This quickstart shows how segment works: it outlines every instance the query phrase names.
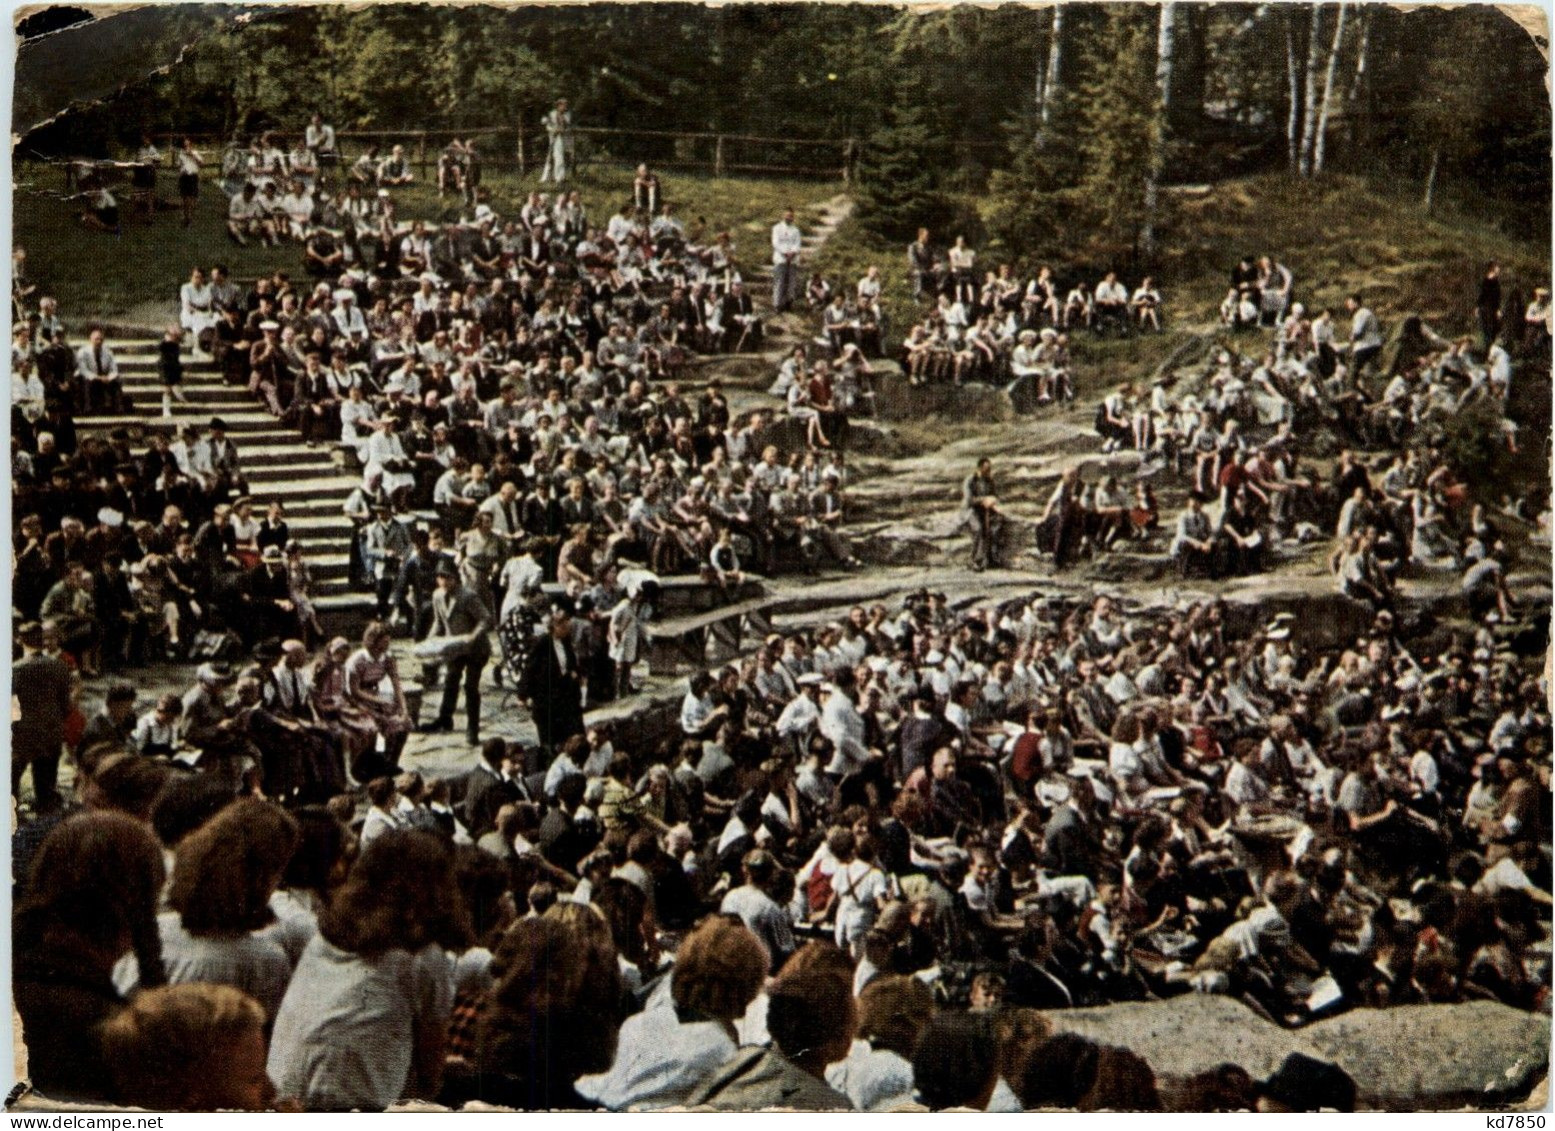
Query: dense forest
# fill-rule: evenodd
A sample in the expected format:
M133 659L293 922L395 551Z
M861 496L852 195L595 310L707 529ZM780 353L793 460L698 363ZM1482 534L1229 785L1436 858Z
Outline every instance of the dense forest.
M102 101L80 102L42 126L18 120L20 157L121 152L143 130L240 137L268 127L297 130L315 108L344 130L505 128L538 131L539 116L557 96L570 98L580 126L834 141L856 163L864 214L878 231L895 236L923 220L943 219L966 190L992 191L995 224L1006 239L1039 242L1060 222L1148 253L1173 187L1286 168L1294 178L1350 173L1426 204L1471 201L1478 215L1519 236L1548 232L1550 191L1550 113L1543 42L1492 7L1398 8L1376 4L1055 4L925 10L860 4L598 5L562 7L432 6L398 3L356 8L328 5L266 7L213 23L199 6L169 5L158 28L118 37L119 52L158 67ZM614 134L595 143L601 160L672 159L691 141ZM28 53L58 49L73 29L23 46L18 85L42 82ZM766 146L761 159L802 165L804 153ZM51 68L50 114L70 101Z

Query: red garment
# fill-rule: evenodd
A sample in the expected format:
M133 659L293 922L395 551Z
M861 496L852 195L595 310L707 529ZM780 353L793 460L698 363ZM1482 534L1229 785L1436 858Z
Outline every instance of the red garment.
M1042 736L1039 732L1029 731L1017 737L1012 749L1011 776L1023 786L1038 777L1042 771L1042 760L1040 752L1040 745Z

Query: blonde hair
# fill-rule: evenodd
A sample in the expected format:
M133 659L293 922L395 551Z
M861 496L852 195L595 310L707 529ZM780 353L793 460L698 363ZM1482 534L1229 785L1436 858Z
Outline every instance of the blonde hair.
M198 1104L200 1081L221 1071L226 1054L249 1030L262 1030L266 1017L262 1005L241 991L226 985L188 983L145 989L100 1028L105 1059L122 1103L154 1110L186 1110Z

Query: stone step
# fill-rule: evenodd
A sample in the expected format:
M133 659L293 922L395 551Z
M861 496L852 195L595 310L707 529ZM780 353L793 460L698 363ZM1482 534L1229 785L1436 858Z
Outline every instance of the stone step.
M267 412L254 408L251 399L247 406L236 411L221 410L220 415L230 435L276 432L279 426L277 419ZM183 404L175 399L171 404L173 422L177 424L201 422L201 426L212 415L209 407L196 403ZM83 418L99 427L127 427L152 423L146 416L139 413L119 416L101 415ZM296 437L295 431L288 431L286 435ZM165 419L158 416L157 423Z
M179 387L190 400L189 406L182 405L175 399L171 405L176 414L181 408L191 412L203 407L218 408L224 412L233 412L252 407L255 401L246 388L229 386L217 382L205 384L184 383ZM121 381L121 386L134 400L137 405L152 406L159 412L163 386L154 381L137 382Z
M316 499L332 500L338 506L343 504L345 497L358 483L357 478L340 476L318 476L300 477L292 473L283 477L268 473L248 476L252 484L264 483L268 496L280 499L284 505L288 507Z

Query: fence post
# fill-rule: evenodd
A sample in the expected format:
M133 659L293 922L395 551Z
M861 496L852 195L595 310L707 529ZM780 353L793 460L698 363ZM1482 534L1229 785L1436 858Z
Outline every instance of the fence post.
M845 141L843 148L843 160L841 172L841 178L844 185L850 184L854 153L854 140L850 138Z
M714 169L715 177L724 177L724 136L718 135L715 140Z
M426 170L426 142L427 138L426 131L422 130L418 135L416 154L417 175L425 180Z
M526 142L524 126L520 123L517 133L517 148L516 152L518 171L521 178L527 174L526 162Z

